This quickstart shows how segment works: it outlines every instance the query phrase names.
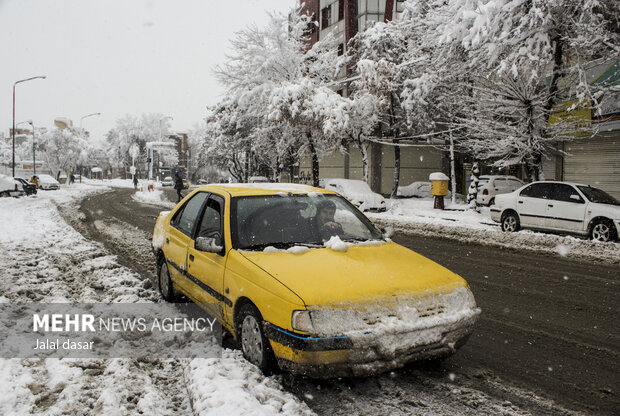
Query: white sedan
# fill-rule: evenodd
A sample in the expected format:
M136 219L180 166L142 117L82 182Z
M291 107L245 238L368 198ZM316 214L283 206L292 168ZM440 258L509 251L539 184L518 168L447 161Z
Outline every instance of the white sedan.
M480 176L479 180L477 198L477 203L483 205L493 205L495 201L495 196L499 194L503 194L512 192L524 185L524 182L514 176L498 175L486 175Z
M320 179L320 187L338 192L356 206L362 211L375 211L382 212L386 210L386 203L384 197L379 194L372 191L366 182L361 180L343 179Z
M512 232L517 231L521 228L528 228L571 233L586 236L597 241L610 241L617 240L620 227L620 202L602 190L586 185L564 182L533 182L511 193L495 196L495 206L490 209L491 219L500 223L503 231Z
M56 179L49 175L45 174L40 174L39 176L38 174L39 184L39 189L46 190L56 190L60 189L60 184Z

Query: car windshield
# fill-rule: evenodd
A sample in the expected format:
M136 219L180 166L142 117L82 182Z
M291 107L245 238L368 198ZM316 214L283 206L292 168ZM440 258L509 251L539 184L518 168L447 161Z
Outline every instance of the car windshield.
M580 189L590 202L605 204L616 205L620 205L620 201L619 201L610 195L603 191L599 189L588 186L578 186L579 190Z
M236 197L231 200L231 234L233 245L236 249L261 250L269 246L277 248L288 248L298 244L313 247L320 247L333 236L337 236L344 241L362 241L383 239L381 232L362 214L343 198L336 195L285 195Z

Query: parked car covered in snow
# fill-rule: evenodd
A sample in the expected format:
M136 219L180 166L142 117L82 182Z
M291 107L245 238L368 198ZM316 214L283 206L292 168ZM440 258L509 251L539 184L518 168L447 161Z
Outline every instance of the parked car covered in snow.
M29 182L25 179L23 178L15 177L14 179L18 181L21 185L21 189L25 192L26 195L36 195L37 193L37 188L35 184Z
M21 183L12 177L0 174L0 197L17 197L25 195L25 193L21 185Z
M500 223L503 231L512 232L517 231L521 228L528 228L564 232L582 235L597 241L610 241L617 240L620 227L620 202L616 199L602 190L587 185L565 182L534 182L508 194L499 195L495 196L495 206L490 209L491 218L495 221Z
M427 198L431 197L431 186L430 182L421 181L417 182L413 182L406 186L399 186L397 190L397 196L404 197L408 197Z
M270 182L268 178L264 176L253 176L248 178L248 183L268 183Z
M60 183L55 179L51 176L46 174L39 174L41 175L36 175L38 176L39 184L39 189L46 190L56 190L60 189Z
M503 194L512 192L524 185L524 182L514 176L498 175L484 175L479 177L478 191L477 196L477 203L481 205L493 205L495 202L495 196L499 194Z
M318 185L322 188L334 191L338 193L346 198L362 211L373 211L382 212L386 210L386 205L385 198L379 194L372 191L367 183L361 180L343 179L334 179L321 179Z
M171 301L179 292L207 309L239 343L246 359L265 371L276 365L285 370L315 377L356 376L384 371L399 367L410 361L448 356L466 342L480 311L466 282L460 277L430 260L389 240L351 203L333 191L296 184L214 184L195 189L171 211L160 214L155 225L152 244L157 261L158 286L163 298Z

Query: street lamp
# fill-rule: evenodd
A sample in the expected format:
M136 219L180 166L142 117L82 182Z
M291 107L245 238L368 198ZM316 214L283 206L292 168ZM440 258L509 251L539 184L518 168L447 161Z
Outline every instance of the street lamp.
M45 79L47 76L37 76L21 80L15 82L13 86L13 119L12 124L13 122L12 139L12 172L13 178L15 175L15 88L18 83L20 83L36 79Z
M99 112L95 113L92 113L81 117L80 120L80 135L83 139L84 135L83 134L82 124L82 120L89 117L94 116L98 116L102 114ZM84 173L82 168L80 164L80 171L79 176L80 176L79 180L81 184L82 180L81 182L82 177L83 173Z
M36 176L36 166L35 145L35 127L32 121L33 120L28 120L16 124L18 125L26 123L31 125L33 133L32 149L33 155L33 176Z

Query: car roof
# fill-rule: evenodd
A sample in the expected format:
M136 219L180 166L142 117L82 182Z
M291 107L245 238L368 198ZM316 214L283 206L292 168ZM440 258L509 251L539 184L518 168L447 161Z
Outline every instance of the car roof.
M579 183L570 182L562 181L536 181L534 182L528 183L527 185L531 184L540 183L551 183L564 184L576 186L582 186L587 187L596 188L595 186Z
M312 193L335 194L335 192L302 184L282 183L235 183L227 184L211 184L203 186L197 189L212 192L227 193L234 197L239 196L270 195L278 195L283 193L302 194Z

